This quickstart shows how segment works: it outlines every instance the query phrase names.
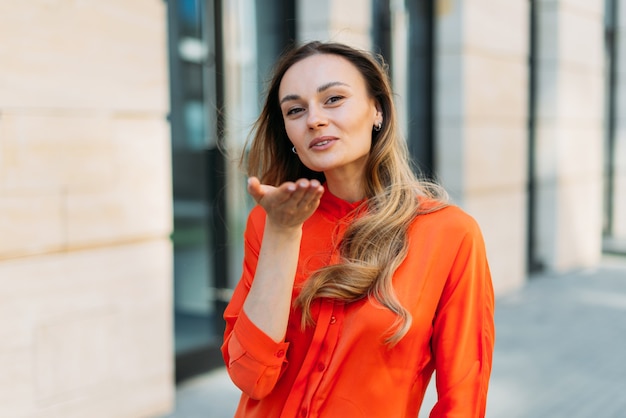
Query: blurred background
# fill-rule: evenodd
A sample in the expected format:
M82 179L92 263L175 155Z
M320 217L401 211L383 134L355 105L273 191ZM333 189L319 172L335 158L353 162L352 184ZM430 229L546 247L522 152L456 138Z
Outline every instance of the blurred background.
M290 43L316 39L338 41L381 54L389 65L403 133L422 172L444 184L454 201L478 220L485 236L496 292L503 307L516 305L536 278L598 268L609 253L622 261L626 255L626 75L626 7L621 0L191 0L0 0L0 417L154 417L172 412L178 388L190 379L221 371L222 312L240 275L243 230L250 203L245 194L245 179L236 161L257 115L273 61Z

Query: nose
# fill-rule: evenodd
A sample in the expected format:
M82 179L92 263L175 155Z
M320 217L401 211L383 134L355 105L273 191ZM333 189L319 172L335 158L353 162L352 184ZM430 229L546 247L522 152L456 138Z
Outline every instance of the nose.
M311 129L315 129L327 125L327 117L323 109L317 105L311 104L308 109L307 122L307 126Z

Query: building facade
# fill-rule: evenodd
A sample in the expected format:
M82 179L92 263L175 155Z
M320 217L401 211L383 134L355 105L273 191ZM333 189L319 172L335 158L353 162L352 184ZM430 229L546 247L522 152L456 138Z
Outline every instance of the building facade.
M404 136L421 171L442 183L456 203L477 219L483 230L497 294L518 288L538 270L561 271L595 265L604 252L626 253L626 6L621 0L445 0L422 2L403 0L150 0L120 1L34 0L27 2L0 1L0 331L0 417L158 417L173 408L175 383L220 364L221 314L240 273L243 229L251 203L245 194L245 177L236 163L258 111L273 61L288 44L314 39L339 41L382 54L389 65Z
M169 106L166 6L161 0L47 1L15 2L4 0L0 2L0 313L0 417L136 417L157 416L173 406L172 259L171 159L170 130L166 118Z

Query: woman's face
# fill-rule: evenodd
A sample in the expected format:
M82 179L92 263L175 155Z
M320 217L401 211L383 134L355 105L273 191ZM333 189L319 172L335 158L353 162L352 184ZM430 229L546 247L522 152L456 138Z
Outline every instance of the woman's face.
M382 115L374 99L368 95L364 78L354 65L341 56L329 54L317 54L301 60L288 69L284 75L279 88L279 100L287 134L294 146L301 161L311 170L325 173L327 179L335 177L345 180L362 177L371 145L373 127L382 121Z

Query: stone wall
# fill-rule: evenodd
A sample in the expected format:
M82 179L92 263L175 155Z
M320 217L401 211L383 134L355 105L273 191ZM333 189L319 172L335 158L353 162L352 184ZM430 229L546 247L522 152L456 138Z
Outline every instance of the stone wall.
M173 367L171 305L171 208L170 137L166 117L168 102L166 11L164 1L148 0L92 2L35 0L26 2L0 1L0 210L0 394L0 416L59 417L122 417L151 416L169 411L173 401Z
M528 31L528 0L519 0L503 2L498 0L447 0L438 2L437 19L436 74L436 166L442 183L450 193L453 200L477 219L483 230L495 288L498 293L517 287L526 279L526 252L527 216L526 208L527 154Z
M371 1L322 0L318 1L298 0L296 5L297 17L297 37L299 42L303 42L315 40L326 41L342 42L357 48L369 49L371 45L371 24L372 18Z
M538 21L537 26L538 45L537 70L536 170L537 193L536 257L548 270L563 270L593 265L599 261L602 248L602 208L605 81L604 64L604 1L560 0L539 0L537 4Z

